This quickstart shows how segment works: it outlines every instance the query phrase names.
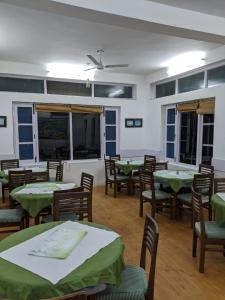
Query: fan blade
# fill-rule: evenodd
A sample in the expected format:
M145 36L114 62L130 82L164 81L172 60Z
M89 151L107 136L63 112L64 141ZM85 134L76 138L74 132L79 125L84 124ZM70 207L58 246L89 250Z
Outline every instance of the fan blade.
M85 71L89 71L90 70L97 69L97 67L92 67L84 70Z
M91 55L87 55L87 57L97 66L101 64Z
M126 64L116 64L118 65L114 64L116 65L106 65L103 67L108 68L116 68L119 67L117 68L122 67L127 67L130 65Z

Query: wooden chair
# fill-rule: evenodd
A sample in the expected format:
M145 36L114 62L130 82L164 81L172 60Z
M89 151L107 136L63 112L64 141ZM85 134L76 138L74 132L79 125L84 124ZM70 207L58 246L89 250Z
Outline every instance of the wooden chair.
M19 168L19 160L17 159L12 159L8 160L2 160L1 163L1 170L4 171L2 170L14 169ZM5 190L6 192L9 188L8 184L8 180L4 178L1 179L2 187L2 196L3 204L5 201Z
M197 193L196 191L192 190L193 215L193 220L194 224L193 233L192 256L196 258L197 242L198 238L200 242L200 255L199 272L204 274L205 254L206 251L222 251L225 257L225 232L224 227L220 226L214 221L205 221L204 219L203 206L201 194ZM219 245L223 246L222 249L207 247L209 245Z
M72 220L70 221L82 220L86 219L90 222L92 222L92 200L90 192L83 192L83 187L73 189L60 191L55 191L53 195L53 215L47 215L42 218L42 222L45 223L53 221L65 221Z
M49 172L47 171L43 171L45 172L34 172L30 173L29 178L29 183L33 183L48 182L49 180Z
M113 183L114 193L114 197L116 197L118 188L120 188L121 185L125 185L129 190L129 176L126 176L121 174L117 174L116 169L115 162L116 161L112 160L105 159L105 193L107 196L108 192L108 185L112 186Z
M156 162L154 166L154 171L167 170L168 170L168 163L166 162Z
M214 166L207 165L203 164L199 164L199 170L198 172L202 174L214 174Z
M117 161L122 159L121 158L120 154L115 154L117 155L109 156L110 161L111 160Z
M14 227L19 227L19 231L20 230L24 229L25 211L21 208L13 208L11 209L0 209L0 227L1 229L4 228L1 232L10 232L15 231ZM7 229L10 228L9 230Z
M157 251L158 241L159 235L158 226L154 219L149 216L151 215L146 215L144 230L141 252L140 267L134 266L126 266L124 270L121 275L121 283L119 287L108 285L107 289L101 293L96 295L97 300L116 300L139 299L154 300L154 288L155 274ZM148 251L151 257L150 269L148 279L147 279L145 274L146 262L146 255Z
M47 168L48 170L52 169L55 170L58 168L56 167L62 165L62 160L58 159L50 159L52 160L47 160Z
M145 155L144 158L144 166L143 168L145 169L153 172L154 170L154 169L156 162L156 156L149 155Z
M173 208L174 210L173 199L171 196L171 194L155 188L155 184L154 179L153 172L146 170L141 170L139 175L140 181L140 187L141 191L140 196L140 201L139 216L143 218L143 204L147 202L151 204L152 208L151 213L153 218L155 218L156 210L163 208L165 204L170 204L171 212L171 217L173 217L174 213Z
M56 176L55 181L63 181L63 164L59 165L56 167Z
M215 178L214 181L214 193L225 193L225 178Z
M30 179L30 176L32 172L31 170L22 170L20 171L9 171L9 193L14 189L18 187L26 184L29 183ZM18 202L12 199L10 195L9 197L10 203L10 207L13 208L16 206L18 206Z
M80 186L84 189L82 190L87 191L91 193L92 196L93 188L94 176L93 176L90 174L84 172L83 171L81 175L81 179Z
M207 173L209 174L198 174L194 175L194 178L192 186L194 191L201 194L202 196L203 207L207 209L208 209L209 220L210 220L212 219L212 215L211 198L213 190L213 174ZM192 193L182 193L177 195L177 200L178 206L180 210L180 213L182 213L182 209L183 205L187 206L188 207L192 210Z

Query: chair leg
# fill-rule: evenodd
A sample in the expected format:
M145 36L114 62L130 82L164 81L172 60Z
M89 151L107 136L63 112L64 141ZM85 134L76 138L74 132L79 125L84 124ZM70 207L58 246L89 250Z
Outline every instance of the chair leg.
M224 246L223 250L224 248L223 253L224 258L225 256L225 244Z
M3 186L2 187L2 198L4 204L5 202L5 190Z
M197 236L195 230L193 230L193 234L192 249L192 257L196 257L197 247Z
M200 258L199 271L200 273L204 273L205 256L205 244L201 239L200 241Z
M152 207L151 214L152 218L155 218L156 210L156 204L155 203L151 201L152 202L150 202Z
M142 196L140 196L140 200L139 211L139 216L142 217L143 217L143 200Z
M210 204L209 203L208 212L208 216L210 222L212 219L212 208Z
M108 195L108 184L109 183L105 182L105 195Z
M118 183L114 182L114 198L118 197L117 196L117 184Z

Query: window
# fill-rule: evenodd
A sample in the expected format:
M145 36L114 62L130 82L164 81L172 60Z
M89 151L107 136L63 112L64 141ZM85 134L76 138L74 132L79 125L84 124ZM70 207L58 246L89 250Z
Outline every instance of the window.
M47 81L47 93L50 94L66 95L81 96L89 96L89 98L92 94L92 88L90 84L90 87L86 87L86 83L70 82L51 81Z
M61 159L66 160L70 159L70 140L69 117L69 113L64 113L42 112L38 112L37 116L38 118L38 133L39 155L39 161L45 161L49 159Z
M198 116L195 112L189 111L191 112L181 112L180 115L180 133L179 150L180 148L179 154L180 156L179 161L182 163L194 165L196 164L197 139L198 120Z
M80 159L97 158L101 158L100 135L100 114L80 113L72 113L72 123L73 145L73 159Z
M208 70L207 75L208 87L210 87L221 84L225 83L225 66L221 66L216 68Z
M94 95L95 97L114 98L125 98L129 99L133 97L133 86L117 85L111 85L95 84L94 87Z
M105 152L106 156L112 156L117 154L117 144L118 126L117 122L118 122L117 110L113 109L115 110L106 110L105 113L105 136L106 144L105 148L106 148Z
M181 93L195 90L199 89L204 88L204 72L203 72L196 74L182 78L178 79L178 92Z
M213 145L214 127L214 115L212 114L205 114L207 115L203 115L203 133L202 140L203 138L202 145L202 163L205 164L211 165L211 161L213 156Z
M175 93L175 81L176 80L172 81L156 85L156 98L165 97L165 96L174 95Z
M44 80L30 79L15 78L5 77L0 77L0 91L16 92L31 93L44 93Z
M167 109L166 120L166 157L170 159L174 159L175 155L175 134L176 116L176 109L174 108L169 108Z

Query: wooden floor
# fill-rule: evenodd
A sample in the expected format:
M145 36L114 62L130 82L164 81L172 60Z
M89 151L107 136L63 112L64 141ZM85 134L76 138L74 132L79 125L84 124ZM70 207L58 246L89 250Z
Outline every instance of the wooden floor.
M198 257L194 260L191 255L192 231L190 224L190 215L185 215L183 219L178 221L170 219L168 215L158 215L156 216L159 227L160 234L156 271L155 292L155 300L218 300L225 299L225 259L221 253L207 252L206 257L205 274L198 273ZM117 232L121 235L125 244L125 250L124 257L127 264L139 265L140 250L144 224L144 220L138 216L138 211L139 201L138 195L128 196L123 191L117 198L113 198L111 194L105 197L103 188L100 187L95 189L93 203L93 214L94 222L108 226ZM146 203L145 208L145 214L150 210L150 206ZM0 234L0 240L6 235Z

